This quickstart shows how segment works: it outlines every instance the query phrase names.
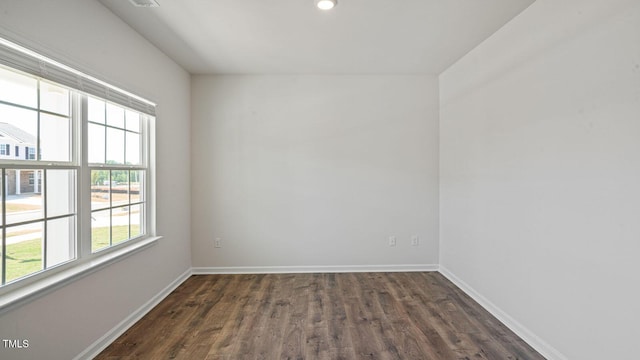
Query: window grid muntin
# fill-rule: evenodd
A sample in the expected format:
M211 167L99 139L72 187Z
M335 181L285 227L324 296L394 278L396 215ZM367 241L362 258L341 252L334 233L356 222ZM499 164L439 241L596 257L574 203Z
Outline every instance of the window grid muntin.
M104 159L99 162L89 162L89 166L104 166L106 165L110 167L119 166L136 167L134 168L147 169L147 164L146 147L147 143L146 138L146 125L150 116L132 109L128 109L120 105L112 103L106 100L98 98L92 96L88 96L94 101L99 101L103 103L103 116L104 122L94 121L90 121L87 114L86 123L104 128ZM108 129L118 130L123 132L123 145L124 156L122 164L116 163L108 163L108 148L109 144ZM127 164L127 134L135 134L140 136L139 151L140 164ZM109 124L109 115L108 117L109 106L120 107L123 111L123 126L121 127ZM138 113L138 125L139 131L131 130L127 128L127 111ZM89 105L89 101L85 102L87 108Z
M64 117L69 119L70 115L68 115L51 111L28 106L15 103L8 102L0 99L0 104L10 106L17 108L39 112L50 115Z
M78 189L77 182L79 167L42 166L28 166L23 167L9 166L3 166L0 170L0 175L2 178L2 185L0 193L2 194L2 221L0 225L2 229L2 258L0 259L2 263L2 272L0 278L0 286L4 286L21 280L43 272L49 269L47 262L48 232L47 229L50 221L66 218L73 218L78 219L78 215L77 193ZM6 182L7 174L7 170L42 170L42 184L41 193L43 197L42 212L42 216L27 220L7 223L7 193L8 185ZM41 269L37 271L28 273L11 280L7 281L7 230L19 227L38 223L42 223L42 236L40 240L42 248L41 259ZM47 183L47 171L66 170L74 170L73 182L72 187L74 191L74 195L72 212L64 214L48 217L48 197L46 189ZM78 258L78 254L76 245L77 241L77 230L75 230L73 250L73 256L61 263L54 265L57 266L73 261Z
M94 249L93 226L91 228L91 233L90 250L92 254L98 253L111 248L135 239L141 238L147 235L147 221L146 217L148 200L147 200L148 182L147 177L148 169L141 167L114 167L94 166L90 168L90 172L97 171L109 171L108 181L109 185L109 206L97 208L91 210L91 219L94 220L94 213L109 212L109 239L108 246L104 246L99 248ZM124 208L129 207L127 227L128 238L115 244L113 242L113 213L114 209ZM128 171L127 197L128 201L124 204L113 204L113 171ZM146 216L143 216L139 225L139 234L131 238L132 219L130 210L132 206L140 205L140 211ZM142 173L142 181L140 181L139 196L141 200L131 202L131 179L133 171Z
M70 126L70 152L68 161L53 160L46 163L67 164L75 162L73 150L74 144L73 108L74 96L72 95L78 91L64 87L65 86L48 81L44 81L37 77L6 66L0 65L2 69L24 77L36 80L36 107L15 103L0 99L0 104L14 108L32 111L36 113L36 135L35 133L36 140L35 147L25 147L25 159L16 158L8 159L0 159L0 163L13 162L36 162L41 161L41 118L43 114L63 118L68 119ZM41 108L41 84L42 82L65 89L69 91L68 102L68 114L47 110ZM35 149L32 154L31 149Z

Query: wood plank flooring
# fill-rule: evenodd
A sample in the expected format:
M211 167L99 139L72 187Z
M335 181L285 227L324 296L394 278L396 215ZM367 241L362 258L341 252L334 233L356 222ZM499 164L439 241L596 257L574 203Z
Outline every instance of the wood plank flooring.
M438 272L423 273L270 274L242 275L197 275L190 278L99 355L96 359L184 359L195 360L276 359L414 359L454 360L545 359Z

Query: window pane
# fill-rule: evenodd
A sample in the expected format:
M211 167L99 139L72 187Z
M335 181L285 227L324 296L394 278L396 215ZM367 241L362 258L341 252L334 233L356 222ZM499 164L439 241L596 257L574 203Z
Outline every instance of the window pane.
M129 178L129 170L111 170L111 180L112 206L116 206L129 204L129 186L128 182Z
M39 271L43 269L43 248L42 244L43 232L43 223L40 222L26 225L9 227L6 228L6 281L8 282L28 275Z
M31 77L20 74L0 67L0 100L25 106L33 107L33 108L37 107L37 80Z
M138 165L141 163L140 152L140 134L131 132L126 132L126 164L134 165Z
M105 163L105 127L100 125L93 124L89 124L88 129L88 159L89 163Z
M0 104L0 143L5 145L4 154L0 154L0 159L9 160L34 160L29 158L26 149L32 148L35 160L35 149L37 142L37 111L18 108L11 106ZM17 145L19 151L14 151ZM9 151L6 152L8 144Z
M68 116L70 111L70 101L69 90L55 85L44 82L40 82L40 109Z
M108 170L91 170L91 206L92 210L101 209L105 208L110 207L110 178Z
M135 203L139 202L144 201L144 178L145 172L141 170L139 171L131 171L130 176L130 189L131 203Z
M129 206L113 208L112 213L112 244L116 244L129 239Z
M91 238L92 244L92 252L94 252L107 247L110 246L110 210L105 210L101 211L92 212L92 234Z
M138 132L140 131L140 114L134 111L128 110L126 110L126 129L131 131Z
M106 107L107 111L107 124L113 126L120 128L124 128L125 124L124 117L125 113L123 108L119 106L107 103Z
M43 171L39 169L6 169L6 189L7 193L6 206L6 222L9 224L43 218L43 201L41 193Z
M46 252L46 265L48 268L75 258L75 216L58 219L47 221Z
M41 159L48 161L60 161L67 162L71 160L70 129L70 119L65 117L56 116L45 114L41 114L41 129L40 133L41 139Z
M107 164L124 164L124 131L119 129L107 128Z
M93 122L104 124L105 122L105 102L92 97L88 97L88 121Z
M143 218L143 213L141 205L132 205L130 208L130 228L131 238L134 238L143 234L143 228L142 224L144 223Z
M53 170L49 169L46 173L47 176L46 183L47 215L51 217L71 214L75 213L75 205L76 171L68 169L58 170Z

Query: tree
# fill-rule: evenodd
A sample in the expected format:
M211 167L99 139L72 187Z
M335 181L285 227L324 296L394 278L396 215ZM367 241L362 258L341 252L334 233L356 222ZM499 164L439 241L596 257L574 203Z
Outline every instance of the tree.
M105 181L109 181L109 171L107 170L93 170L91 173L91 183L95 185L101 185L105 184Z

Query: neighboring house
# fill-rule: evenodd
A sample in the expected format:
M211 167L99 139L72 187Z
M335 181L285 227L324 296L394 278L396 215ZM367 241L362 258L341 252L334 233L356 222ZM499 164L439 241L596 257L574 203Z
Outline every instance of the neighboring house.
M0 159L31 160L36 160L36 137L8 123L0 122Z
M36 137L8 123L0 122L0 160L36 160ZM4 181L6 188L6 193L9 195L28 193L40 193L42 175L40 170L35 170L25 169L21 170L17 169L7 169Z

